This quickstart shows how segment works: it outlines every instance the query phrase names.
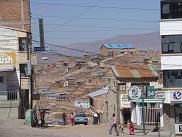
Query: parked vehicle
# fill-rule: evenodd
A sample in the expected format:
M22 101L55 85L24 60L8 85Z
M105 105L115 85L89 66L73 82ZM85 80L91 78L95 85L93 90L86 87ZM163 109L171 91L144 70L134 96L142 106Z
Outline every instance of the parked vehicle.
M82 124L87 125L88 123L88 116L87 118L86 114L76 114L75 121L75 125L78 124Z

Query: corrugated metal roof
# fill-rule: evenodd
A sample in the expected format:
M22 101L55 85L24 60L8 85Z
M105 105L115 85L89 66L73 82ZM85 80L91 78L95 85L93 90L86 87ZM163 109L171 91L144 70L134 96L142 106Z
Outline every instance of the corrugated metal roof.
M93 97L101 95L108 93L109 89L108 87L105 87L101 89L94 92L88 94L88 96Z
M158 78L158 74L147 65L143 64L130 64L126 65L120 65L115 67L115 71L120 75L118 77L126 79L137 78Z
M107 47L105 48L116 49L130 49L135 47L131 44L104 44L103 46Z

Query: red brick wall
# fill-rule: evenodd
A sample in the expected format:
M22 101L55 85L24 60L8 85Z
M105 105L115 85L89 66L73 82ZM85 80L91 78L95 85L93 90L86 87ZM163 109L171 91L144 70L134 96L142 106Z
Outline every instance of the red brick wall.
M6 26L20 29L24 29L22 27L22 21L21 4L22 0L0 0L0 26ZM25 30L29 32L30 32L30 0L24 0L24 9L25 25Z

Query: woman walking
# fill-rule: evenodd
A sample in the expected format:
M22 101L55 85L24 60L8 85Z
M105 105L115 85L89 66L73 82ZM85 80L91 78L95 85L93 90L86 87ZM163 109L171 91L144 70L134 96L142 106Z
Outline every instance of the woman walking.
M116 118L115 113L113 113L112 120L111 129L110 127L109 134L112 134L112 130L114 126L116 132L116 136L119 136L119 133L117 127L117 116Z

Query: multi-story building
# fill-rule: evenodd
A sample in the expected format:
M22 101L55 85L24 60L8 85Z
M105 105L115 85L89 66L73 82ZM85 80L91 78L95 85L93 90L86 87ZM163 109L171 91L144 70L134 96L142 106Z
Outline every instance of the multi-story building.
M3 91L3 93L7 92L7 100L8 98L8 94L15 91L19 91L20 95L19 112L18 118L24 118L25 111L30 107L31 94L31 62L30 64L31 56L31 41L30 8L30 0L1 0L0 3L0 10L1 8L0 17L0 72L0 92Z
M160 26L161 44L162 48L161 65L161 69L163 72L163 86L166 93L166 95L164 103L164 119L165 123L164 126L169 127L173 133L178 134L182 134L182 0L162 0L160 1L161 7L161 17Z

